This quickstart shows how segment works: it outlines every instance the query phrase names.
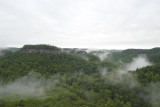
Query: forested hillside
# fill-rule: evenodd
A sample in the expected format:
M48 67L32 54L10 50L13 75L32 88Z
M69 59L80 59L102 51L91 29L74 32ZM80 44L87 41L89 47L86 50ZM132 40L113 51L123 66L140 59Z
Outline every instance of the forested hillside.
M108 55L108 60L118 61L120 60L124 62L129 62L133 59L132 58L139 56L137 55L141 55L145 54L151 62L156 63L160 63L160 48L156 47L158 48L148 49L128 49L121 52L115 52Z
M106 55L106 60L100 60L100 58L92 53L88 53L83 50L66 49L62 49L54 46L44 45L26 45L19 50L13 52L9 51L0 57L0 107L160 107L160 52L160 48L156 48L149 50L137 50L133 49L125 50L121 52L114 52ZM116 62L120 60L124 62L123 64ZM145 55L146 57L141 56L141 54Z

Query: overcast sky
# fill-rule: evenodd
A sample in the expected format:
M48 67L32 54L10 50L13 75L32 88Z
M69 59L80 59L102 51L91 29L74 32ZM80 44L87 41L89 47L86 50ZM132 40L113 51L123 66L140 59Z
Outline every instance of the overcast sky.
M55 45L59 47L63 47L92 48L117 49L134 48L151 48L160 46L160 0L0 0L0 47L16 46L20 47L26 44L46 44Z

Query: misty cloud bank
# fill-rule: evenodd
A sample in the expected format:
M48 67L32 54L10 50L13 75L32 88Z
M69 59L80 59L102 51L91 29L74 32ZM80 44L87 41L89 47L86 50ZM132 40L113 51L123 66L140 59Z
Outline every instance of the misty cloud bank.
M14 81L7 84L0 84L0 100L7 99L8 99L12 100L18 98L26 98L30 97L37 98L44 98L46 95L46 91L45 89L52 87L54 87L58 82L58 80L56 79L47 79L43 78L40 74L33 72L32 72L27 75L21 78L19 78Z
M137 69L138 68L146 67L147 66L152 65L147 58L146 55L140 55L137 57L132 59L134 60L129 64L127 64L127 71L131 71L130 70L132 71Z
M97 55L95 56L99 57L100 60L103 61L105 60L110 52L105 52L101 53L96 53L93 55Z
M4 54L4 49L0 48L0 56L3 56Z
M128 89L132 89L137 87L141 87L144 92L146 93L140 93L139 96L144 99L144 101L148 102L152 105L151 106L155 107L159 107L160 97L160 84L159 82L155 83L151 83L146 86L141 86L141 83L138 82L137 78L133 76L132 71L135 70L138 68L146 67L147 66L152 65L149 61L145 55L141 55L135 58L133 58L132 62L128 64L124 65L124 67L113 72L108 72L108 69L106 68L100 69L100 72L102 76L106 81L107 84L111 84L115 85L120 84L118 83L124 84L125 87L123 88ZM131 71L132 72L129 72L127 71Z
M146 67L147 66L152 65L147 58L146 55L140 55L137 57L132 59L132 62L130 63L124 64L122 61L122 67L116 70L114 73L118 74L118 76L125 73L128 73L128 71L133 71L137 69L138 68ZM108 71L107 68L104 68L100 69L100 72L103 74L101 75L107 74ZM105 72L107 73L104 73Z

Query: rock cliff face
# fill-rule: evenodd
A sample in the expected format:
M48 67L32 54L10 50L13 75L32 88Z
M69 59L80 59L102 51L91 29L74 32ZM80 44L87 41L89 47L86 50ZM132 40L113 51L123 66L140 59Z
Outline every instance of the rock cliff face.
M60 54L61 52L61 50L56 50L42 49L24 49L19 52L24 53L38 53L51 54Z

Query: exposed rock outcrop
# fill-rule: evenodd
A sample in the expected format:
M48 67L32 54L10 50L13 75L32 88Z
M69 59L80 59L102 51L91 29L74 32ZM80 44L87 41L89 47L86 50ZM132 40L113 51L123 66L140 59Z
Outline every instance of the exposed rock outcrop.
M56 50L42 49L24 49L19 52L24 53L38 53L51 54L60 54L61 52L61 50Z

